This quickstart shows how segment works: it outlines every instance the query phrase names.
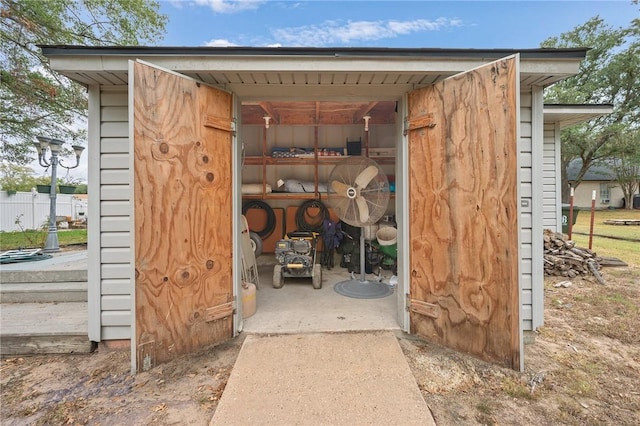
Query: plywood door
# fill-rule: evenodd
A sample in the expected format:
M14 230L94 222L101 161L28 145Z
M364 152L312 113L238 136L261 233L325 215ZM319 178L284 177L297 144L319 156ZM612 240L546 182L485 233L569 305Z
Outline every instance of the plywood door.
M408 100L409 115L410 295L409 306L411 331L435 342L516 369L520 368L518 264L517 177L518 57L510 57L452 77L430 87L423 88L410 93Z
M135 229L135 319L136 370L141 371L180 355L229 339L233 334L232 229L232 98L230 94L184 77L143 63L133 63L133 150Z

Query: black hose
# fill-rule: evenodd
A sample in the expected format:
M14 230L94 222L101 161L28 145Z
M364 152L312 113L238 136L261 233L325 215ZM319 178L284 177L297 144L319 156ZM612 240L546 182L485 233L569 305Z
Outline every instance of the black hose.
M296 213L296 221L297 229L300 230L322 233L324 220L330 219L330 215L326 206L319 200L308 200L301 204ZM319 208L319 212L316 216L307 215L307 210L310 208ZM314 219L312 224L306 220L307 217Z
M252 200L244 202L242 210L244 216L249 209L264 209L267 215L267 220L265 226L262 230L257 230L251 229L251 231L255 232L263 239L267 238L272 234L275 229L276 225L276 219L275 214L272 208L266 202L259 200Z

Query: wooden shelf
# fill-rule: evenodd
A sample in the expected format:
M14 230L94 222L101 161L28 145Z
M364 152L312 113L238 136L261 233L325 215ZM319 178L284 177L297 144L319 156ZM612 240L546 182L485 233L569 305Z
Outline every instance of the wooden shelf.
M266 192L267 170L269 166L305 166L313 168L313 182L317 191L319 183L319 175L327 171L326 166L333 166L350 157L346 155L318 155L324 153L319 146L319 126L314 126L313 131L313 139L306 152L312 152L312 156L308 154L303 157L275 157L265 154L271 151L267 143L266 131L262 133L261 155L248 155L243 158L243 166L260 166L261 170L263 190L262 194L250 194L242 195L243 199L252 200L310 200L315 199L326 200L328 194L319 192L298 193ZM396 161L395 156L372 156L371 159L382 165L393 165ZM362 154L369 153L369 134L366 132L362 149ZM393 150L382 151L379 147L376 153L385 154Z
M283 193L279 192L277 193L273 193L253 195L242 195L242 199L248 199L271 200L290 200L313 199L324 198L322 197L318 197L313 193Z
M300 200L317 199L327 201L327 193L319 193L319 196L313 193L285 193L277 192L279 193L257 194L243 194L241 198L249 200L251 199L264 200ZM390 199L395 199L395 193L390 193Z
M269 156L248 156L244 158L244 165L315 165L317 161L317 165L335 165L345 158L349 158L349 156L318 156L316 161L316 157L306 157L300 158L294 157L276 158ZM394 164L396 160L395 157L368 157L380 164Z

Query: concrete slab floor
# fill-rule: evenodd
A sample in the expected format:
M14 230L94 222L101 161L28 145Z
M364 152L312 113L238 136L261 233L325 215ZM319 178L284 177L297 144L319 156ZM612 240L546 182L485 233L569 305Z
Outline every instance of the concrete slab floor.
M87 269L88 261L87 249L82 250L67 250L51 253L52 257L48 259L35 261L3 264L0 265L0 271L39 271L62 270L78 270Z
M347 297L335 292L334 285L338 282L350 279L350 273L344 268L336 267L329 270L323 268L323 284L320 290L313 289L310 278L286 278L282 289L273 289L272 284L273 268L276 258L271 254L264 254L257 259L260 284L260 288L257 292L256 314L244 320L243 332L263 334L354 331L371 330L399 330L400 326L397 319L397 293L378 299L358 299ZM390 277L390 271L384 271L386 275Z

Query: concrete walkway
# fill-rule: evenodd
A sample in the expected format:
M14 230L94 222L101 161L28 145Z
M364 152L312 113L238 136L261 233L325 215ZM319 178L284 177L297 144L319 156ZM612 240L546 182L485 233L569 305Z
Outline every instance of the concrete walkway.
M355 333L324 333L266 336L250 335L246 338L210 425L246 425L250 424L311 425L436 425L424 400L393 331Z

